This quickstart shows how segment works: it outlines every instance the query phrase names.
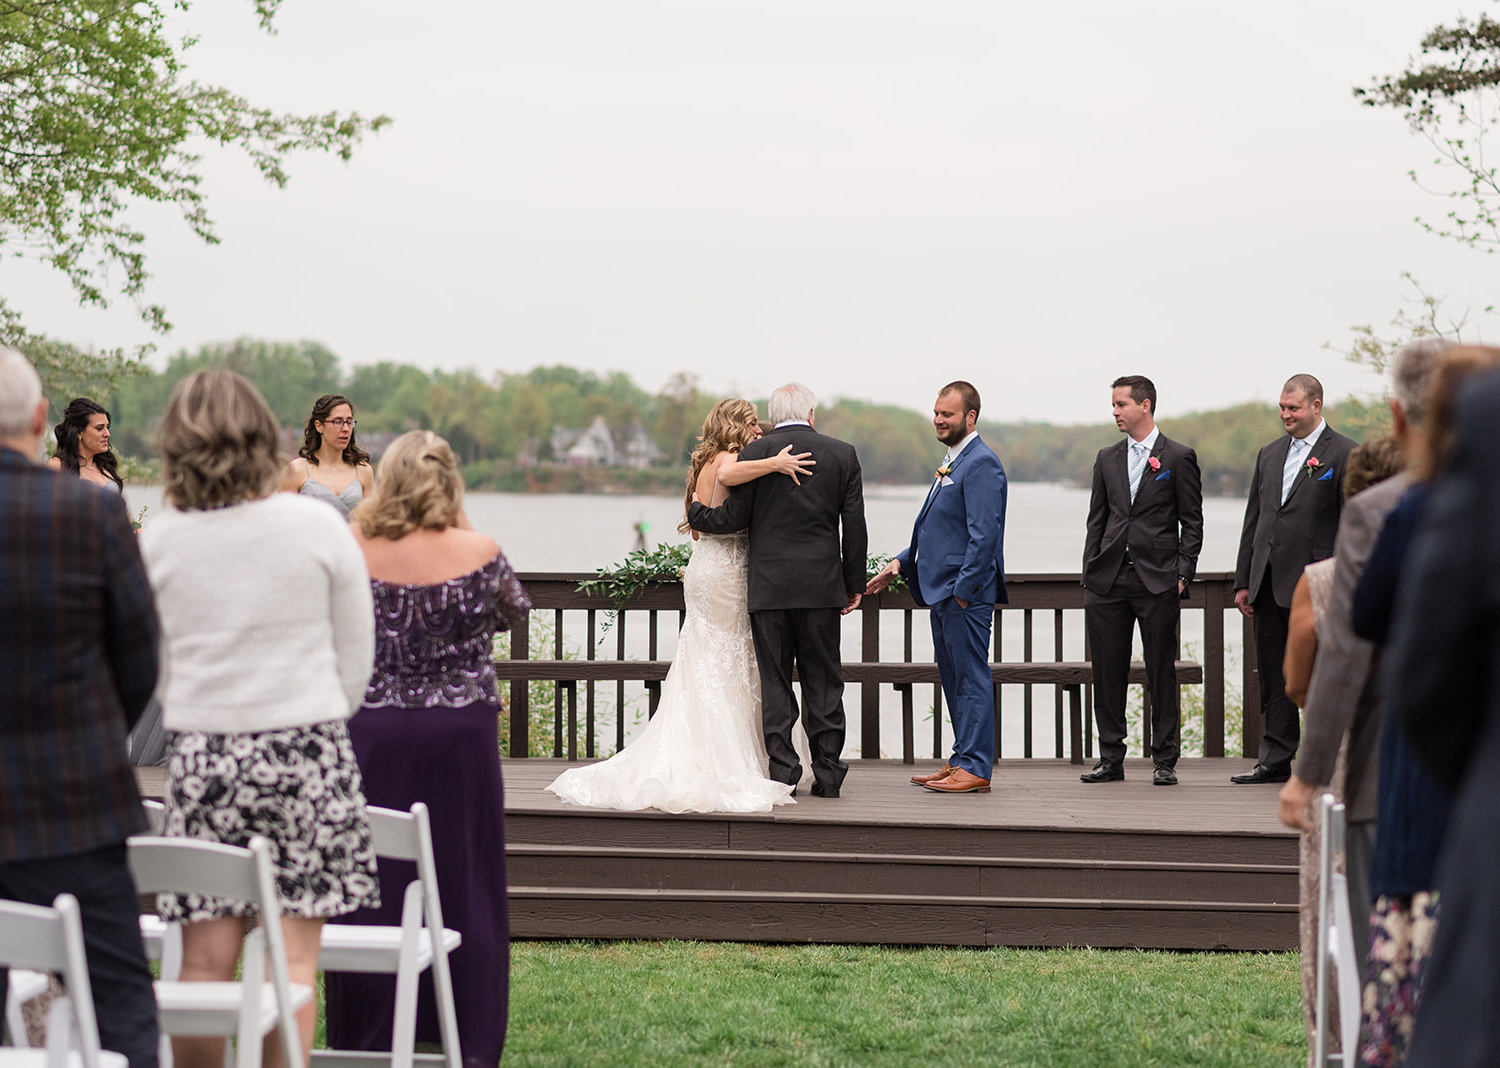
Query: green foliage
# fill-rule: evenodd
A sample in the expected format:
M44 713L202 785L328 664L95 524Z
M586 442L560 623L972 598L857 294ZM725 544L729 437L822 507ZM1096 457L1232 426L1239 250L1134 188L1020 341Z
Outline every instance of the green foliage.
M1425 138L1437 153L1433 162L1441 179L1455 178L1445 186L1429 187L1414 169L1409 175L1414 182L1449 201L1450 209L1440 222L1416 221L1431 233L1492 254L1500 247L1500 184L1483 151L1483 141L1500 120L1500 23L1483 14L1474 22L1460 15L1453 26L1436 26L1420 42L1420 61L1398 74L1375 79L1370 86L1353 90L1357 99L1366 106L1391 108L1401 114L1412 132Z
M874 483L920 483L933 479L933 468L942 456L940 443L936 442L930 418L907 409L840 398L837 403L819 412L818 421L820 431L856 444L864 480Z
M894 1066L937 1064L1084 1066L1278 1066L1295 1065L1306 1058L1297 954L1169 953L1124 950L782 945L678 942L515 942L511 959L511 1024L506 1043L507 1066L861 1065Z
M202 147L238 148L267 181L279 187L287 183L286 160L295 151L333 152L347 161L364 136L390 122L385 116L367 120L355 113L281 114L254 105L231 91L189 79L184 56L194 42L171 34L172 14L188 6L188 0L3 0L0 11L0 254L34 256L67 276L82 303L105 306L113 290L137 303L142 317L154 330L165 331L169 326L163 307L140 303L148 276L144 234L132 220L132 207L151 202L174 205L191 230L209 244L218 242L201 185ZM262 27L268 30L279 0L255 0ZM24 341L12 308L6 334Z
M691 556L692 542L675 545L662 544L653 550L638 549L629 553L621 563L598 569L596 578L580 582L576 592L608 597L613 608L604 626L638 594L650 585L655 584L680 581Z

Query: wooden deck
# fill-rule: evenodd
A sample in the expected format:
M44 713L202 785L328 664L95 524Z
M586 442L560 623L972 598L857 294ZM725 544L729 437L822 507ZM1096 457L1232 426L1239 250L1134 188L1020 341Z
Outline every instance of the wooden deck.
M531 758L504 761L512 934L521 938L684 938L743 941L1287 950L1296 948L1297 839L1275 820L1277 786L1233 786L1228 775L1249 769L1250 760L1199 758L1179 762L1179 787L1153 788L1149 761L1127 760L1125 782L1085 786L1067 759L1003 760L989 795L938 795L908 783L914 767L893 761L853 761L839 800L804 797L767 815L621 813L568 807L543 790L569 761ZM161 769L137 769L145 793L161 796Z
M1275 819L1276 787L1233 786L1228 775L1247 769L1246 760L1195 759L1179 762L1177 788L1153 788L1149 761L1127 761L1126 782L1085 786L1068 760L1002 761L990 795L938 795L908 783L914 767L897 762L854 760L838 800L805 797L768 815L617 813L568 807L542 790L570 761L527 759L504 761L512 931L517 937L684 938L767 941L1282 950L1296 947L1297 842Z

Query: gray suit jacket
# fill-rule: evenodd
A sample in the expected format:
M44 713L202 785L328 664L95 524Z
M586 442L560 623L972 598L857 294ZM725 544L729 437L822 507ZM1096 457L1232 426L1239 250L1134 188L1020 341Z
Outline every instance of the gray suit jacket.
M1317 651L1304 714L1303 734L1295 769L1298 778L1314 786L1330 783L1340 743L1347 732L1349 738L1344 795L1350 821L1374 820L1377 816L1379 749L1383 698L1376 645L1354 634L1351 619L1353 594L1385 519L1412 482L1404 471L1358 494L1345 502L1335 545L1333 587L1318 638Z

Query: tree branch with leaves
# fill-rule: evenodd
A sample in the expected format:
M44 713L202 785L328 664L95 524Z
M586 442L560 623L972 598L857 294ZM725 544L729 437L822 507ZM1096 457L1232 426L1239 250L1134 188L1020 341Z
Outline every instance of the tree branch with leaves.
M238 148L272 186L285 186L287 157L300 152L334 153L347 161L363 138L391 121L385 115L367 119L357 113L281 114L257 106L231 91L189 78L184 57L195 41L168 34L168 16L189 8L188 0L0 0L0 257L33 257L66 275L82 304L103 307L120 295L135 303L144 322L161 334L171 327L164 307L144 300L147 280L146 235L132 220L132 209L144 203L174 204L191 230L209 245L218 241L202 187L200 151L205 147ZM0 340L35 351L40 339L27 332L19 311L0 300ZM280 0L252 0L262 28L269 33Z

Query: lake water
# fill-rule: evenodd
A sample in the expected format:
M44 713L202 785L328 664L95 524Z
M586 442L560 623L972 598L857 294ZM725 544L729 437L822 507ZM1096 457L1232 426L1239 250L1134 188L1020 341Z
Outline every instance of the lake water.
M650 547L689 540L675 530L683 512L681 497L609 495L547 495L474 492L466 495L466 508L475 527L497 538L517 572L589 572L619 562L636 546L636 524L645 523ZM1009 490L1005 546L1007 571L1015 573L1079 573L1090 491L1053 484L1013 483ZM866 515L871 553L893 554L908 543L913 520L927 492L928 485L866 487ZM1211 498L1204 501L1205 542L1198 566L1201 572L1233 570L1245 507L1243 499ZM1002 753L1021 754L1023 687L1003 687ZM901 754L899 695L883 691L881 745L884 755ZM1035 694L1036 752L1052 752L1052 692L1038 687ZM159 486L129 487L125 493L133 514L147 507L146 525L165 508ZM1063 658L1083 660L1082 612L1065 612ZM918 757L928 755L931 740L929 697L919 694L916 732ZM1190 657L1201 659L1201 614L1184 614L1183 638ZM1007 662L1024 659L1020 626L1005 629L1002 655ZM846 659L856 658L860 640L857 615L846 618L843 640ZM901 649L900 619L893 612L882 628L882 648ZM850 756L858 743L858 687L851 687L845 702L851 720ZM1052 659L1051 628L1039 621L1033 655L1037 659ZM930 662L933 658L927 627L915 627L913 658ZM1238 626L1225 626L1229 664L1239 664ZM627 699L627 723L644 719L644 700ZM613 738L613 709L604 708L600 737ZM658 655L670 659L675 648L667 626ZM565 638L576 650L583 635L568 633ZM645 657L645 647L627 649L628 655ZM614 687L600 687L600 697L612 697ZM1131 700L1139 716L1139 698Z

